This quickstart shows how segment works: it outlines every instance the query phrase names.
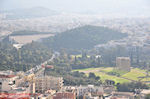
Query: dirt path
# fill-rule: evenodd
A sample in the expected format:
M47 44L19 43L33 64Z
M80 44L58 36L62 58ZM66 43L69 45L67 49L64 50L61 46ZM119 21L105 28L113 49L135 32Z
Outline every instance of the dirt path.
M98 69L94 69L96 70L92 70L82 71L80 72L88 73L92 72L92 73L101 71Z

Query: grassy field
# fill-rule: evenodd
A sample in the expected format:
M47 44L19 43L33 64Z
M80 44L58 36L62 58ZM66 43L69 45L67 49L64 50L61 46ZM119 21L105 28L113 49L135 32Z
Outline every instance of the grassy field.
M104 82L104 81L108 79L111 80L115 81L115 83L119 83L130 82L129 80L125 79L115 76L109 75L105 73L101 72L96 72L95 74L96 76L100 76L102 81Z
M96 76L100 76L101 80L104 82L106 79L113 80L117 83L122 83L134 81L138 81L140 79L137 77L141 77L146 76L146 70L142 70L138 68L132 68L130 72L118 71L111 67L103 68L105 67L101 67L99 68L94 68L80 69L74 70L72 71L77 71L86 73L87 75L91 72L95 73ZM120 76L113 75L107 74L110 72L116 72L120 74ZM145 79L141 79L141 81L150 81L150 78L143 78Z
M129 72L121 76L123 77L134 80L138 81L138 77L146 76L146 72L137 68L133 69Z

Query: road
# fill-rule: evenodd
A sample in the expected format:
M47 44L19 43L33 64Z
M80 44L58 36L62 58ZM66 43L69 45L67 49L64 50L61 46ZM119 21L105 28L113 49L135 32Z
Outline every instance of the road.
M53 61L53 59L59 56L59 52L54 52L54 53L50 59L44 62L39 65L38 65L31 69L25 72L25 75L34 74L37 76L43 74L42 72L44 71L44 68L42 68L42 65L47 65L48 62Z

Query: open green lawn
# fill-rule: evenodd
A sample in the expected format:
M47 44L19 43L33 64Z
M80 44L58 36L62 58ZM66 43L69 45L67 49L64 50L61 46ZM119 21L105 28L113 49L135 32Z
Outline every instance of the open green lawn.
M110 72L114 69L111 67L109 67L105 68L103 67L98 69L101 71L106 72Z
M137 68L133 69L129 72L121 76L123 77L134 80L138 81L139 80L138 77L141 77L146 76L146 72L143 70L141 70Z
M110 67L104 68L105 67L102 67L98 68L94 68L80 69L74 70L72 71L77 71L86 73L87 75L91 72L95 73L96 76L100 76L101 80L104 81L107 79L112 80L113 80L117 83L123 83L133 81L137 81L140 79L137 77L141 77L146 76L146 70L142 70L138 68L134 68L130 70L132 71L129 72L119 71L113 68L114 67ZM117 76L108 74L110 72L116 72L120 74L122 76L118 77ZM150 81L150 78L143 78L145 79L141 79L141 81Z
M72 71L77 71L82 72L94 70L101 69L99 68L88 68L84 69L76 69Z
M105 73L100 72L96 72L95 74L96 76L100 76L100 77L103 82L108 79L111 80L115 81L115 83L119 83L130 82L130 81L122 78L110 75L109 75Z

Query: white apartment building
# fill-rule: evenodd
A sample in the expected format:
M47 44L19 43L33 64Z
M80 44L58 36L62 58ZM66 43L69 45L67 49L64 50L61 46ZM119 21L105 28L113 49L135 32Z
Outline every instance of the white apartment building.
M16 80L18 77L19 76L11 75L0 75L0 89L1 93L3 91L8 91L15 87Z

